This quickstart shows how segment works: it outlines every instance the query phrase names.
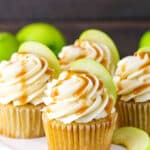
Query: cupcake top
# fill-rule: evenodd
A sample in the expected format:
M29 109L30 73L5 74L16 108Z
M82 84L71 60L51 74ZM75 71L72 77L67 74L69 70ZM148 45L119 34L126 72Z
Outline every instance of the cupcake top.
M114 79L115 82L117 87L118 94L120 98L119 99L124 101L128 101L133 100L136 102L146 102L150 100L150 52L137 52L134 56L130 56L126 57L119 62L118 65Z
M63 70L68 70L72 62L78 59L83 58L91 58L102 64L104 67L108 69L111 74L113 74L115 69L115 67L112 62L112 58L111 53L109 49L106 45L102 44L98 44L95 42L87 40L76 40L74 44L72 45L67 46L63 47L62 51L59 54L60 64Z
M60 121L66 124L69 123L73 122L86 123L96 119L104 118L110 114L115 111L113 106L113 98L108 94L107 89L103 86L103 82L99 80L96 76L86 72L71 70L73 71L69 70L67 71L63 71L60 75L58 79L48 83L47 88L45 92L46 96L43 100L47 106L44 110L47 114L50 120L55 119Z
M3 104L7 104L11 103L16 106L19 105L23 105L29 103L36 105L43 103L42 99L46 85L46 84L50 79L53 72L52 70L48 69L48 63L46 59L33 54L25 53L14 53L9 61L2 61L0 64L0 103Z

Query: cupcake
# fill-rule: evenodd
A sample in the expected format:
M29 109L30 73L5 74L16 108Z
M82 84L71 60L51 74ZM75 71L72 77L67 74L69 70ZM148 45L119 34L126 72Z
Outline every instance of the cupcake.
M83 58L89 58L93 59L104 66L111 74L114 74L119 57L118 51L115 45L109 36L104 33L104 32L97 30L92 29L90 30L85 31L81 34L80 38L75 41L74 44L67 46L63 47L61 51L58 56L59 56L60 64L63 70L68 70L73 61Z
M130 56L126 57L119 62L118 65L114 79L116 84L118 93L119 99L117 103L117 108L119 116L119 126L132 126L140 128L144 130L150 134L150 82L150 51L140 50L134 56Z
M57 80L53 80L47 84L47 89L45 92L46 95L43 100L47 106L43 109L43 122L46 135L48 143L49 150L56 150L60 149L75 150L75 149L82 150L86 150L88 149L93 150L97 150L101 149L106 150L110 149L111 141L113 132L115 128L117 116L114 106L115 101L115 97L112 93L110 88L108 88L106 81L102 76L101 71L103 72L110 82L112 88L115 92L115 87L111 78L111 77L104 67L99 64L93 60L89 59L84 59L74 64L72 70L67 70L62 72ZM99 67L89 73L87 70L94 67ZM82 68L83 63L86 67L86 69Z
M39 46L43 54L47 50L42 48L45 47L38 43L32 43L28 42L24 44L30 49L30 53L23 52L14 53L9 61L2 61L0 64L0 121L0 134L8 137L17 138L31 138L44 136L43 123L42 125L41 109L43 108L44 104L42 100L46 86L46 83L52 79L55 71L52 67L50 69L47 59L41 55L33 54L31 49L34 49L34 47ZM22 45L21 48L25 49L24 45Z

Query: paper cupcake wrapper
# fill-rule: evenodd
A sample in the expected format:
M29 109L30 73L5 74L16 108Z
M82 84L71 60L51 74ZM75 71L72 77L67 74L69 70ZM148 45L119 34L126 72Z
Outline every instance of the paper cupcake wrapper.
M0 104L0 134L8 137L17 138L31 138L40 137L44 136L44 131L42 121L42 115L40 110L43 108L43 105L34 106L30 104L22 106L17 106L17 107L10 104L8 105L4 105Z
M118 116L118 125L119 127L126 126L131 126L143 129L144 130L150 135L150 102L142 103L136 103L132 101L128 102L123 102L125 101L118 100L117 106Z
M83 123L75 123L67 124L67 125L61 122L54 120L48 120L47 116L44 112L43 115L43 121L47 139L49 150L110 150L111 141L113 132L115 128L116 124L117 117L117 113L114 113L110 116L104 119L96 120L89 123L81 124Z

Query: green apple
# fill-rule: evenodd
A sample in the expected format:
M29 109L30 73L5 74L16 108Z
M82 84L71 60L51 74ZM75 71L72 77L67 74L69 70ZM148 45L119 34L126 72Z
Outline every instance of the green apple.
M111 95L112 96L114 100L114 104L116 103L117 97L117 93L115 85L113 81L113 79L109 73L103 66L103 65L100 64L94 60L89 58L83 58L85 59L80 59L76 61L74 61L71 65L71 70L75 70L84 71L91 73L97 76L103 83L105 88L107 88L109 95Z
M16 52L18 49L19 44L16 38L13 34L6 32L1 32L0 35L0 61L4 60L8 60L14 52Z
M115 131L113 135L113 141L112 139L113 144L123 145L129 150L150 150L150 139L147 133L140 129L132 127L123 127L121 128L120 128L116 130Z
M103 44L105 45L110 49L112 57L113 57L113 62L116 68L117 66L117 64L120 58L119 57L119 53L117 48L115 44L111 38L104 32L100 30L94 29L89 29L84 31L83 31L80 36L79 39L84 40L90 40L96 42L98 44Z
M140 48L150 46L150 30L147 31L142 35L140 39L139 46Z
M32 53L45 58L47 59L49 66L49 68L55 70L54 73L54 78L57 78L61 70L60 67L59 62L57 58L53 52L46 46L45 45L38 42L30 41L28 42L24 42L19 48L19 52L28 53Z
M18 32L16 36L19 42L21 43L27 41L35 41L40 42L46 45L51 49L52 49L55 54L57 55L63 46L66 45L66 41L63 35L57 28L52 25L45 23L35 23L24 26L19 32Z

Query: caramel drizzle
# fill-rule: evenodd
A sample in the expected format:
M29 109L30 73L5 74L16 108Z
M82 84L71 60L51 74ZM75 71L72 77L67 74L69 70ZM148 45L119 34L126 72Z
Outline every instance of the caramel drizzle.
M77 112L76 110L76 114L79 115L85 112L88 108L88 106L84 105L86 106L81 107Z
M113 106L113 102L112 98L109 98L109 101L105 108L105 111L108 113L106 114L111 114L111 113Z
M142 91L146 88L150 87L150 84L146 84L144 85L143 85L139 87L138 87L135 89L134 89L133 93L136 94L140 93Z
M141 53L136 53L135 56L138 56L136 55L140 56L140 58L144 59L145 55L148 55L149 59L150 57L150 53L146 52L148 53L144 52L139 52ZM142 69L146 67L150 66L150 58L149 60L146 64L142 65L139 69Z
M26 89L27 89L26 80L25 76L24 75L26 74L26 70L25 63L23 60L21 63L22 68L19 74L16 75L16 78L21 78L20 82L21 84L22 89L21 87L22 93L23 91L21 98L20 96L20 100L21 104L25 104L27 100L28 96Z
M98 59L102 54L101 53L98 49L94 44L92 41L88 41L92 47L96 52L96 56L95 59ZM80 49L85 49L85 47L83 47L81 43L86 41L82 41L78 40L75 42L75 46L82 48ZM84 53L78 58L77 59L85 57L87 55Z
M52 91L51 96L54 97L59 95L59 92L56 87L52 89Z
M80 74L80 78L82 78L83 82L84 82L82 86L74 93L75 96L79 96L88 84L88 80L82 76Z
M150 57L150 52L146 51L148 52L141 52L137 53L137 52L133 55L138 56L140 56L140 58L144 59L145 55L149 55L147 56Z
M95 43L90 42L90 43L96 52L96 59L97 59L102 55L98 49L94 44Z
M119 81L117 84L117 90L119 91L123 90L121 89L123 88L121 83Z

